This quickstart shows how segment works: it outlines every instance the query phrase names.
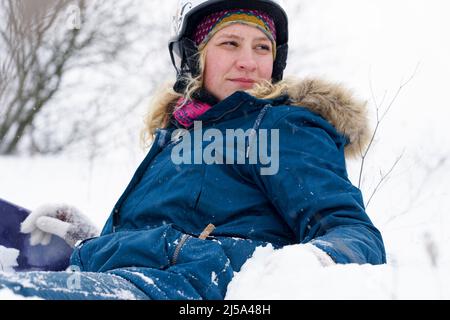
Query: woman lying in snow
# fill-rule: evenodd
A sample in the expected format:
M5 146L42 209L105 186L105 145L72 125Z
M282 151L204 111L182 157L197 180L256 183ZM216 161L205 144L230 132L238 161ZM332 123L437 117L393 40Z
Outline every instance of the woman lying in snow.
M283 80L288 48L287 18L285 12L274 0L204 1L181 1L178 17L174 18L176 34L168 43L173 63L177 70L177 81L157 95L147 119L146 138L153 142L150 150L115 206L100 235L84 215L72 207L63 205L45 206L34 211L22 225L22 232L31 233L33 243L48 243L52 234L63 238L74 247L71 262L81 273L59 272L34 272L0 275L0 284L24 296L36 296L48 299L134 298L141 299L224 299L229 282L258 246L270 244L276 248L298 243L306 258L317 260L324 266L336 263L385 264L385 252L381 235L366 214L360 190L351 184L347 176L345 156L357 155L369 137L364 103L355 100L348 91L339 86L318 80ZM79 281L71 283L75 274Z

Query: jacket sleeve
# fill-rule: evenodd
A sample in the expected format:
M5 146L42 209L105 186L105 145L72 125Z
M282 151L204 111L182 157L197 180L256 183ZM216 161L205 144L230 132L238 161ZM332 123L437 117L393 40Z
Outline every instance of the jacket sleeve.
M322 118L302 108L295 108L299 110L287 112L269 127L279 130L279 161L278 172L271 175L261 175L261 163L252 166L252 176L297 237L298 243L311 243L326 252L337 263L381 264L386 262L385 251L381 234L372 223L365 211L361 192L349 181L345 164L344 149L346 138L339 134L334 127Z

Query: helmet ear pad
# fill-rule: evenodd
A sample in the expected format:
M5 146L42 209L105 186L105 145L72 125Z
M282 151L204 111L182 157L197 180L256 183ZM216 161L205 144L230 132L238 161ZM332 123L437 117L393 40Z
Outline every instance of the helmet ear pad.
M198 46L195 43L195 42L188 38L183 38L182 41L183 54L184 54L186 59L186 63L191 74L194 78L200 75L199 54Z
M174 90L182 95L188 83L186 78L188 73L194 78L200 75L199 57L199 53L198 48L194 41L185 37L180 40L179 46L180 50L181 60L180 72L177 76L176 82L174 85Z
M285 69L287 64L288 52L288 45L287 43L277 47L276 59L275 60L273 65L272 78L273 83L280 82L283 78L283 72Z

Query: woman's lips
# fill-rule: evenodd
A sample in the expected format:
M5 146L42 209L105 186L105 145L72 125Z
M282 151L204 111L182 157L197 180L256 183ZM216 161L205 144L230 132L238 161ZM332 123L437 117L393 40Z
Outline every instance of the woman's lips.
M255 82L255 81L251 79L241 78L237 78L235 79L231 79L229 80L237 84L242 87L248 88L252 88L254 86Z

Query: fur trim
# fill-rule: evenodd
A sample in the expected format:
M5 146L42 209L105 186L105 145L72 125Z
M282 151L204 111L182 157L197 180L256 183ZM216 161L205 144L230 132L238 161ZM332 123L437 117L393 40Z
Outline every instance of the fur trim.
M358 100L353 96L352 92L341 85L318 79L309 79L299 80L293 78L281 81L274 85L269 82L259 84L247 92L252 95L258 98L265 99L272 99L284 94L290 95L292 105L305 107L323 117L335 127L337 131L344 135L349 139L349 143L345 146L345 153L347 157L358 157L366 147L371 137L371 132L367 113L366 102ZM156 129L167 125L168 116L173 112L173 107L179 96L168 86L158 94L154 98L150 111L145 120L146 126L143 132L143 141L150 141Z
M293 80L287 81L287 92L291 99L293 105L306 107L313 112L317 113L333 125L340 133L345 135L350 141L345 148L345 153L347 157L356 157L360 155L362 150L366 148L371 136L371 131L369 128L369 124L367 108L367 102L358 100L353 96L352 92L341 85L332 83L317 79L307 79L303 80Z

